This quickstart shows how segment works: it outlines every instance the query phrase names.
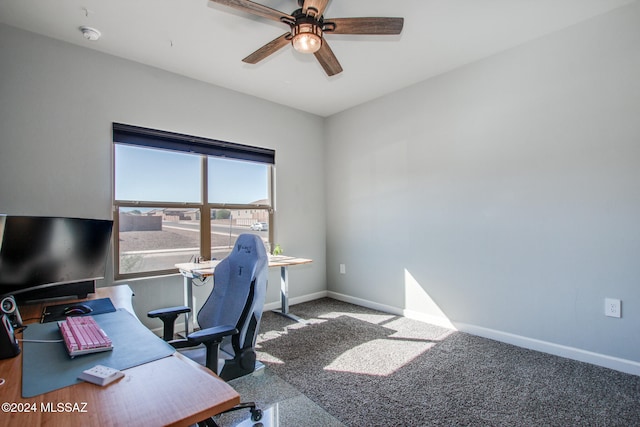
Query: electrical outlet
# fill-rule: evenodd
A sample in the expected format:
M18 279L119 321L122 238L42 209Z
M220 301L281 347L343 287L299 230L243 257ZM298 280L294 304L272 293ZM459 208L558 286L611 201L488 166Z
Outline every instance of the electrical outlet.
M344 264L340 264L339 268L340 274L346 274L346 265Z
M621 317L621 300L617 299L609 298L605 298L605 316L619 318Z

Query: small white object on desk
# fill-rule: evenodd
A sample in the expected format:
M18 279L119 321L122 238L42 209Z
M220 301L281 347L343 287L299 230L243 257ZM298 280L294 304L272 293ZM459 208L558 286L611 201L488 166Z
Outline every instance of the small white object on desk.
M123 372L113 368L101 365L97 365L92 368L86 370L81 373L78 378L85 381L102 386L104 386L124 376Z

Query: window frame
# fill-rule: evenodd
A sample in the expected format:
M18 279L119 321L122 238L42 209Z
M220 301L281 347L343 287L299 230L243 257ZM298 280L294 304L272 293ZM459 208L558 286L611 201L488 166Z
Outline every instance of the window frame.
M268 214L268 246L273 248L274 235L275 195L275 150L192 136L122 124L113 122L112 155L112 200L114 225L113 230L113 256L114 280L120 280L176 274L179 270L175 268L128 273L120 272L119 216L120 208L187 208L200 210L200 253L207 260L211 255L211 210L216 209L241 210L266 210ZM116 199L115 149L117 144L126 144L151 149L161 149L178 152L186 152L200 156L201 173L200 180L202 194L200 202L164 202L139 200L133 201ZM208 198L208 160L210 156L262 163L269 165L267 204L209 203ZM158 145L152 145L157 137Z

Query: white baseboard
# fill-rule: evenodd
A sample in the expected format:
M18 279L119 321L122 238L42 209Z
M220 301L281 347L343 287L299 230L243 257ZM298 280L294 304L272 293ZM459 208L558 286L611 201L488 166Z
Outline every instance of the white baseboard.
M328 295L327 291L322 291L298 297L289 298L289 306L310 301L322 298L329 296ZM264 307L264 311L277 310L281 309L281 301L265 303Z
M334 299L369 308L381 311L392 314L402 315L401 310L395 307L373 302L371 301L362 299L331 291L327 291L327 296Z
M630 360L624 359L576 348L553 343L477 326L459 323L458 330L474 335L483 337L529 349L592 364L627 373L640 376L640 363Z
M411 310L403 309L358 298L334 292L329 291L327 296L338 300L389 313L409 318L431 324L454 330L458 329L445 317L435 316L413 311Z
M631 374L640 376L640 363L634 361L606 355L526 337L500 331L463 323L451 323L448 319L429 315L382 304L334 292L328 291L327 296L338 300L389 313L403 316L428 323L457 330L474 335L537 351L592 364Z

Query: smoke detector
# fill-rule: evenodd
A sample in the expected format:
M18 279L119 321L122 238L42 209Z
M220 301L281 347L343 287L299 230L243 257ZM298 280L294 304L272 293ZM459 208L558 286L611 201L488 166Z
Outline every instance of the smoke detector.
M85 39L92 41L95 41L99 39L101 35L100 31L91 27L83 26L79 28L83 35Z

